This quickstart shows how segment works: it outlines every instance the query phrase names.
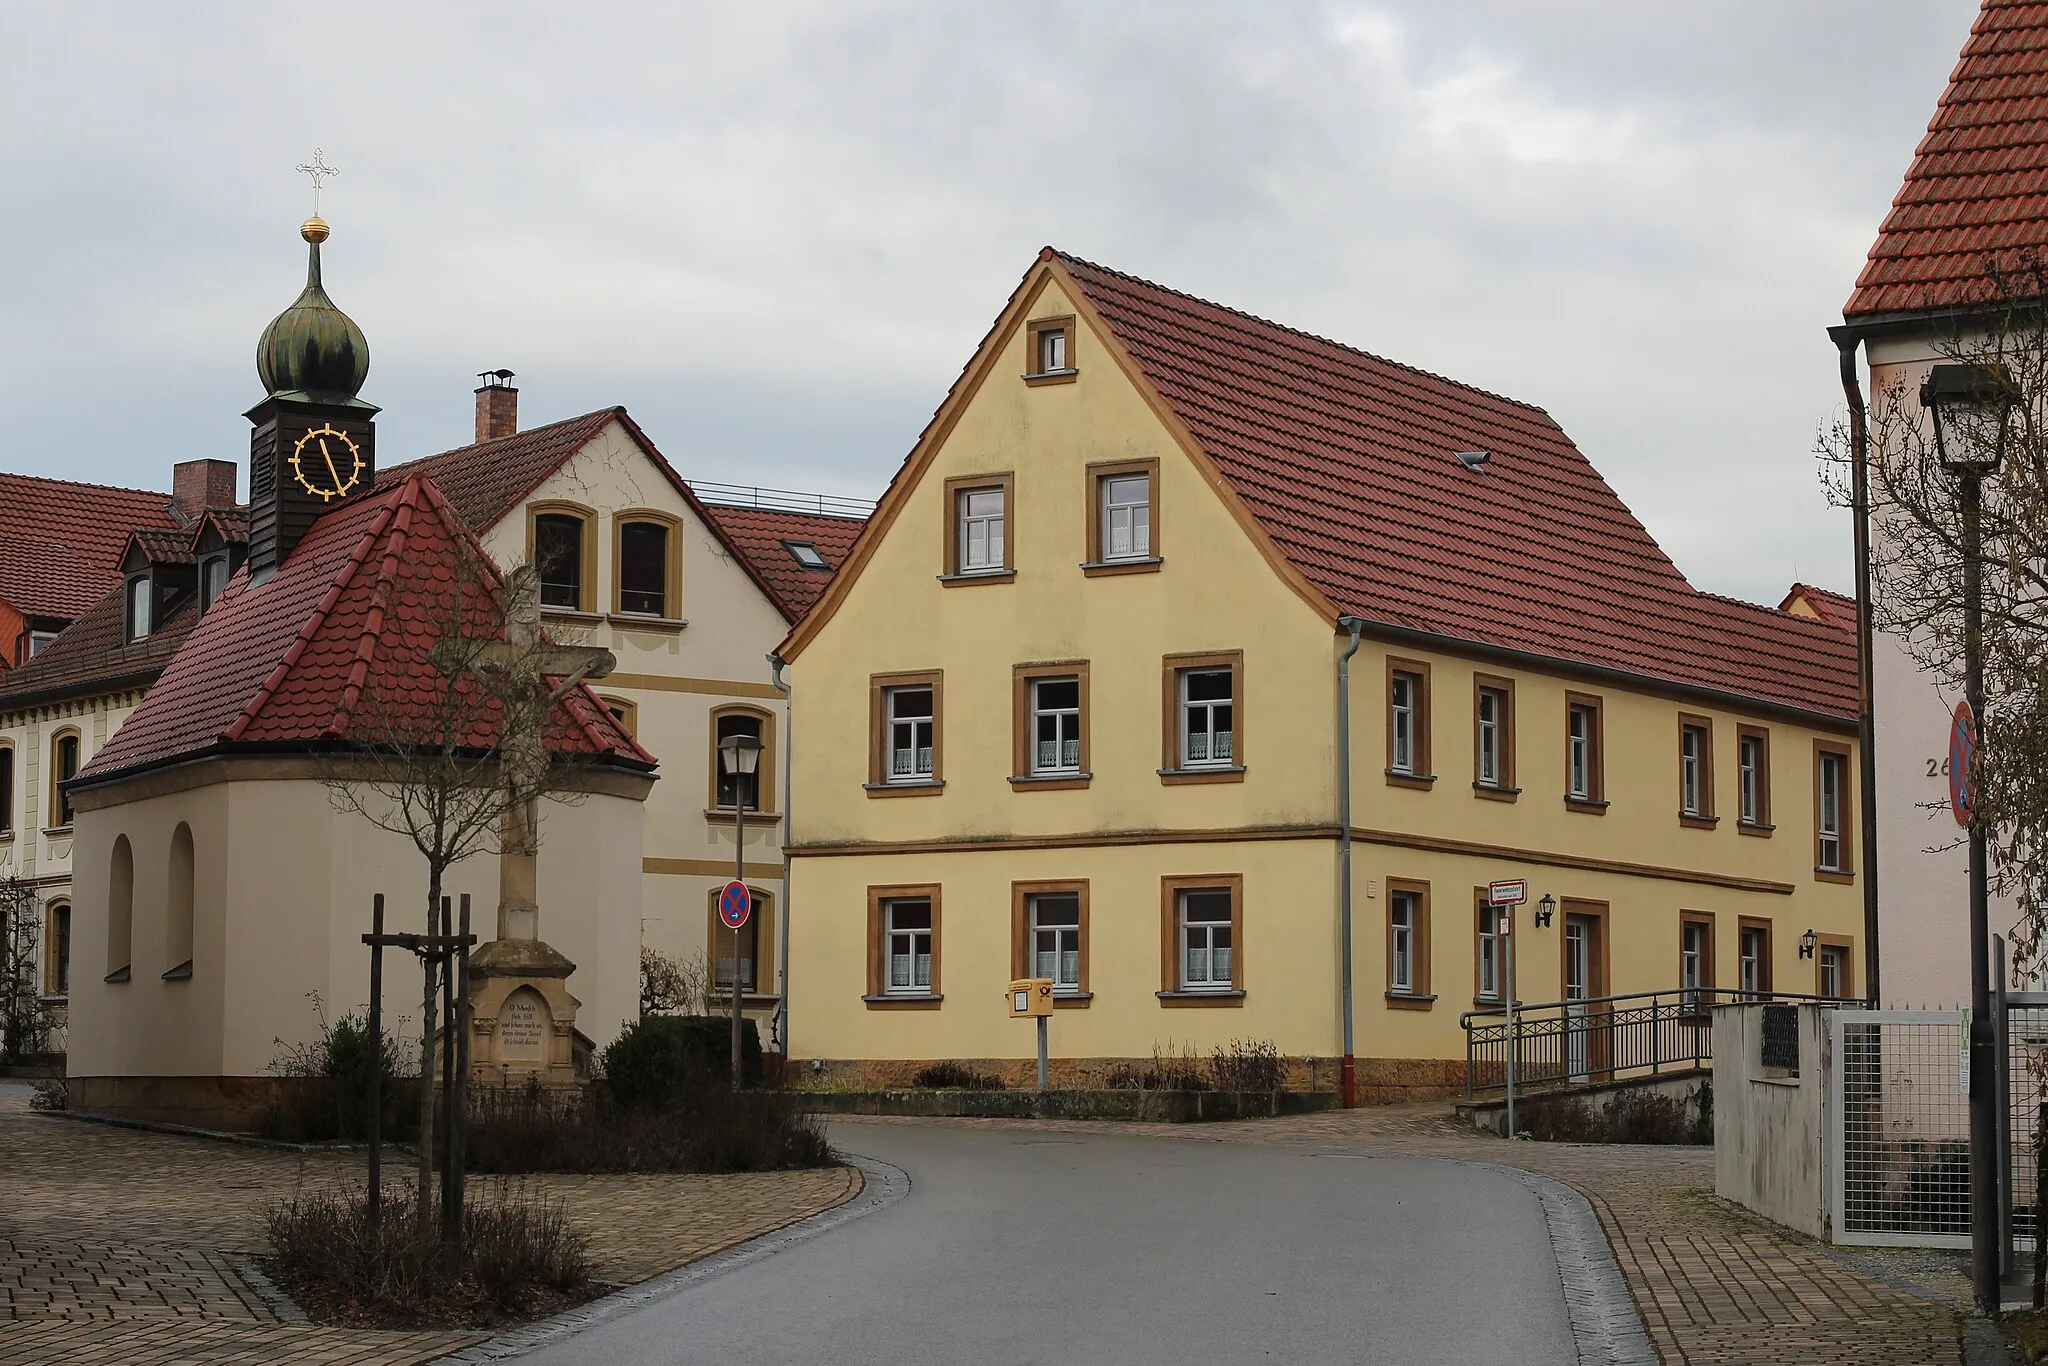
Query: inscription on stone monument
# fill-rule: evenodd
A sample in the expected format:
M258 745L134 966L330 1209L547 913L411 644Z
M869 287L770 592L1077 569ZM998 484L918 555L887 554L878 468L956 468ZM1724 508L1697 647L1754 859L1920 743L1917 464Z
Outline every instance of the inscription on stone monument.
M499 1013L498 1032L498 1057L501 1062L545 1063L547 1054L546 1048L551 1016L546 1004L539 995L529 990L520 990L508 997Z

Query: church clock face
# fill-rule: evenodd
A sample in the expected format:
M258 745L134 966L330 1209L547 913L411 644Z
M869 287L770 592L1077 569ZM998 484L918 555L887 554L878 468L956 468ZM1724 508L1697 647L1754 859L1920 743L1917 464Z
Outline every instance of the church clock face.
M331 425L323 425L308 431L297 440L288 459L295 480L308 493L318 497L324 502L346 496L358 486L366 466L360 447L350 436Z

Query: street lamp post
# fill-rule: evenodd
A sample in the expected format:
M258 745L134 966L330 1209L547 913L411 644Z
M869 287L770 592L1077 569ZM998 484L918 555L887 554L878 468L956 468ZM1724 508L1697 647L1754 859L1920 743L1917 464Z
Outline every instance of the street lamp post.
M732 782L735 838L735 880L744 884L744 819L749 793L758 770L762 745L757 737L741 733L728 736L719 741L719 759L723 775ZM742 1015L741 926L734 926L731 964L731 1085L735 1094L743 1088L742 1039Z
M1922 404L1931 412L1938 459L1943 469L1958 478L1962 539L1966 697L1973 717L1983 716L1984 668L1982 626L1981 496L1983 479L1996 474L2002 462L2013 406L2010 382L2000 370L1980 365L1948 363L1933 365L1921 390ZM1971 1148L1970 1168L1973 1296L1979 1314L1996 1315L2000 1302L2000 1250L1998 1240L1998 1133L1989 954L1987 832L1973 802L1968 821L1968 862L1971 1001L1968 1074Z

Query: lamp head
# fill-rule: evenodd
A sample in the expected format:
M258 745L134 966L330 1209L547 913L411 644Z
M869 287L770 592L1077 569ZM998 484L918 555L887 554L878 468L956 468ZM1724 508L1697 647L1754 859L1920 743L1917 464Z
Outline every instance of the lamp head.
M1938 459L1943 468L1953 474L1994 475L2003 462L2019 394L2001 366L1943 362L1932 366L1921 388L1921 400L1932 416Z
M1804 959L1813 959L1817 946L1817 935L1815 930L1808 928L1799 940L1799 958Z
M757 737L744 734L732 734L721 740L718 745L722 772L728 776L752 776L757 772L762 748L761 742Z

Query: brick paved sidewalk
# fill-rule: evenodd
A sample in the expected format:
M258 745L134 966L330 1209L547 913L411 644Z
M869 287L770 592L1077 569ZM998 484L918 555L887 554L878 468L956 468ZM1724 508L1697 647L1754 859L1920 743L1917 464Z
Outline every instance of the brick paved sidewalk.
M408 1366L433 1359L478 1339L476 1334L367 1332L288 1323L237 1274L236 1260L265 1251L259 1213L270 1201L360 1173L360 1153L303 1154L116 1128L31 1114L21 1093L0 1091L0 1324L0 1365L120 1362L134 1366L289 1361L317 1366ZM859 1173L843 1169L715 1176L541 1176L529 1181L563 1198L570 1222L590 1235L594 1274L603 1281L634 1283L837 1205L859 1191Z
M1585 1194L1598 1214L1660 1360L1670 1366L1733 1366L1752 1363L1843 1363L1847 1366L1955 1366L1961 1361L1956 1314L1949 1307L1867 1277L1829 1248L1720 1204L1712 1197L1713 1157L1708 1149L1503 1142L1457 1126L1442 1103L1364 1108L1285 1118L1202 1125L1133 1124L1016 1120L848 1120L1142 1134L1190 1141L1259 1142L1380 1151L1502 1164L1560 1179Z

